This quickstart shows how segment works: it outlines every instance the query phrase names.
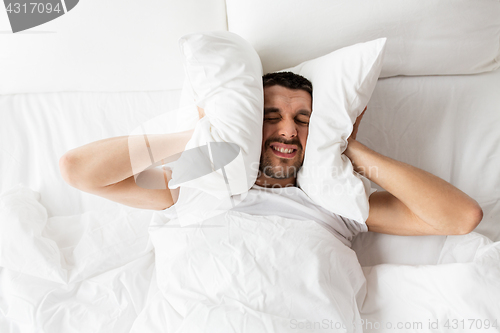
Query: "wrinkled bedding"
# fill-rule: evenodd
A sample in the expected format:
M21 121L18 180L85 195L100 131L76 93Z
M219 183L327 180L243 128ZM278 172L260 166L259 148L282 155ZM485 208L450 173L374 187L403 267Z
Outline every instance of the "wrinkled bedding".
M361 315L364 321L362 325L364 332L382 332L398 329L405 332L500 332L500 242L493 242L486 237L474 232L463 236L448 236L440 253L437 265L420 265L416 266L389 264L376 265L362 268L367 280L368 292L361 309Z
M423 329L406 331L439 332L444 330L429 328L430 322L474 318L493 322L500 312L500 266L500 242L494 242L478 234L448 237L440 253L438 265L407 266L403 265L380 265L361 268L354 252L312 221L302 221L275 216L263 217L231 212L206 220L202 225L180 228L162 212L124 212L112 215L101 212L50 218L40 202L38 193L20 184L0 196L0 332L307 332L340 331L336 325L356 322L357 327L348 327L347 332L375 332L381 330L362 326L377 322L382 325L422 321ZM488 333L500 331L489 327Z
M155 248L158 285L165 299L173 309L165 314L170 327L177 332L201 332L205 330L213 332L288 332L293 324L329 319L341 326L350 327L351 323L360 320L356 304L364 299L365 289L365 280L355 253L315 221L302 221L275 216L258 216L229 211L189 227L181 227L175 219L158 227L150 234Z
M147 231L151 213L146 211L131 213L126 211L107 213L95 211L71 216L48 217L46 209L39 201L39 194L23 186L17 186L1 195L0 201L0 332L127 332L137 314L144 306L154 267L154 253Z

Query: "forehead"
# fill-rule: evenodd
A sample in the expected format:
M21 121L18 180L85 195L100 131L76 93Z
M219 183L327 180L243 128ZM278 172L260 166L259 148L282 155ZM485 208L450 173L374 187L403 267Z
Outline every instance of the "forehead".
M268 87L264 87L264 107L286 107L299 108L308 110L312 110L312 101L311 97L309 93L303 90L297 89L291 89L276 85Z

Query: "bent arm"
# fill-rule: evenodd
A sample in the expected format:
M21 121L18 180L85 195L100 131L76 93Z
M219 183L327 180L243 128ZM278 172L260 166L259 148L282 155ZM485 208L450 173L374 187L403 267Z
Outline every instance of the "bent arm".
M366 222L369 228L372 223L372 231L387 233L394 233L392 228L405 227L398 233L408 235L431 234L464 234L472 231L481 221L483 213L481 208L477 202L466 194L442 179L425 171L382 155L377 153L350 137L348 145L344 153L351 161L355 170L386 190L388 192L375 193L370 196L370 214ZM396 226L399 222L402 226Z
M193 130L170 134L123 136L101 140L70 150L61 157L59 163L62 177L70 185L83 191L102 196L114 201L138 208L153 209L165 209L173 204L174 200L167 185L167 172L153 169L145 170L150 166L172 156L182 152L192 135Z

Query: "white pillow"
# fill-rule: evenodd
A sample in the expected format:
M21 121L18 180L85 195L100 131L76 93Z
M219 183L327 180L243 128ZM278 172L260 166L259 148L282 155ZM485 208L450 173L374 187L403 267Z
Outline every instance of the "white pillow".
M228 30L238 34L250 42L260 55L265 73L295 66L304 61L318 57L343 47L384 37L388 38L387 49L381 76L468 74L490 71L500 66L500 2L496 0L475 1L471 0L408 0L403 2L398 0L339 0L335 1L313 0L255 0L251 1L227 0Z
M168 1L154 0L139 4L136 0L86 0L80 2L66 14L44 24L19 33L3 33L11 30L6 10L0 10L0 51L0 94L51 92L68 91L149 91L181 89L183 80L182 64L177 42L180 37L188 33L199 31L226 30L225 0L183 1Z
M368 198L371 193L370 181L353 170L350 160L343 153L347 146L347 139L351 134L355 120L365 108L377 82L381 69L386 41L385 37L370 42L358 44L341 49L316 59L308 61L285 71L291 71L309 79L313 86L313 105L303 165L297 176L297 184L311 199L332 212L361 223L367 220L369 209Z
M205 110L206 116L198 122L193 135L180 159L173 164L172 179L169 183L169 188L174 189L181 185L185 188L196 188L220 199L244 193L254 184L258 174L262 136L263 110L262 68L258 55L249 43L234 33L224 32L196 33L182 37L179 43L182 51L187 80L197 105ZM230 164L219 162L229 156Z

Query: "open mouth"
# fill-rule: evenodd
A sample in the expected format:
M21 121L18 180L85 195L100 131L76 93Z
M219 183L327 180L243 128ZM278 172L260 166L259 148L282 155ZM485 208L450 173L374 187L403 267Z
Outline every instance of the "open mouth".
M277 157L284 158L292 158L296 155L298 150L296 148L286 147L275 145L271 145L270 147L273 152Z

